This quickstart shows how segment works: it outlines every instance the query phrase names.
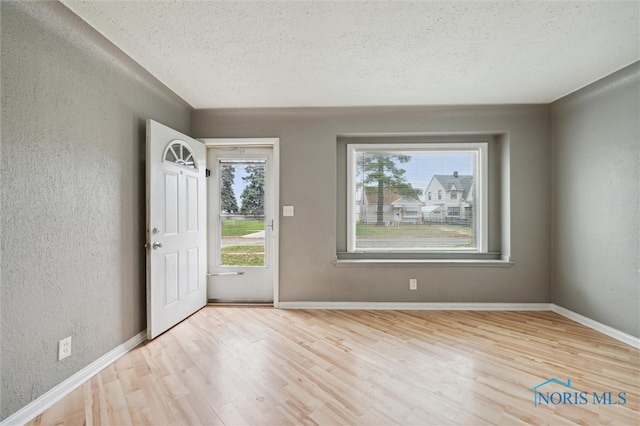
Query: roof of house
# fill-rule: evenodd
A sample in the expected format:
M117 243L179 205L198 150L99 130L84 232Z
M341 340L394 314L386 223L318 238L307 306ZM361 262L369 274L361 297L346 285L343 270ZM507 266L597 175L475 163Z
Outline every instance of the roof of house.
M427 213L437 213L441 212L445 210L444 206L440 205L434 205L430 206L423 206L422 208L422 212Z
M404 205L421 205L421 203L418 199L405 196L401 196L401 197L391 203L393 206Z
M471 189L473 182L473 176L469 175L460 175L456 176L452 175L434 175L433 179L436 179L446 190L450 190L453 186L458 191L462 191L462 199L465 201Z
M413 200L408 197L403 197L403 195L396 192L388 188L383 188L383 205L389 205L403 198L408 201L412 201L419 202L419 200ZM378 187L365 187L364 193L363 200L365 204L377 204L378 200Z

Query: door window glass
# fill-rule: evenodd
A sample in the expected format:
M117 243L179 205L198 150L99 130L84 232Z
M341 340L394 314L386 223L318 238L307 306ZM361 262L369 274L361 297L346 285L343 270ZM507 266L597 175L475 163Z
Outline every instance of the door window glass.
M265 160L219 160L220 180L219 184L220 192L219 196L220 216L220 253L219 266L265 266L265 194L264 190L265 176Z
M165 151L164 157L163 158L165 162L174 163L178 164L185 167L190 168L197 169L194 156L189 147L183 141L175 140L170 142Z

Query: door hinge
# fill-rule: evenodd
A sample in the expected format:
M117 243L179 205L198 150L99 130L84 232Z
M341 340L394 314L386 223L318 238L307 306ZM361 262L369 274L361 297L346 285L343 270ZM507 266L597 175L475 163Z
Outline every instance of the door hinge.
M211 174L211 170L209 169L205 169L205 177L210 177Z

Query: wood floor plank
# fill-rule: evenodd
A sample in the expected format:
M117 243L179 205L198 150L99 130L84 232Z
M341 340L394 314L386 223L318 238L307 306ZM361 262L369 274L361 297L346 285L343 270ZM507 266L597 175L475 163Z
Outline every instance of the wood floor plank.
M327 424L380 425L394 424L447 425L488 424L589 424L640 425L640 351L551 312L281 310L243 306L208 306L155 340L140 345L33 420L29 425L143 425L323 425ZM585 392L589 404L535 404L532 388L550 379L571 380L572 392ZM600 397L605 392L625 392L626 404L592 404L594 391ZM552 384L549 392L560 395L570 389Z

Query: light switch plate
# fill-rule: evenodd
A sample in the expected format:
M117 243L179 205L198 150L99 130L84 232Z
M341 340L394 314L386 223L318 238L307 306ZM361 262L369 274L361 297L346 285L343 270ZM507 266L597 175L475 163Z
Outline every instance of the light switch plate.
M294 216L294 206L283 206L283 216Z

